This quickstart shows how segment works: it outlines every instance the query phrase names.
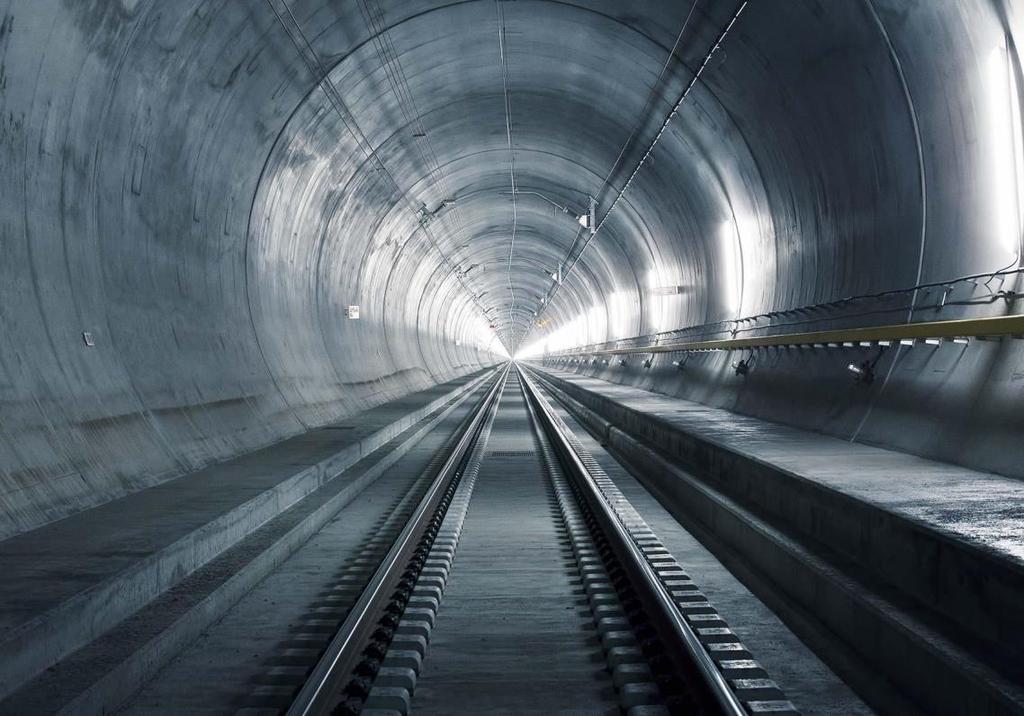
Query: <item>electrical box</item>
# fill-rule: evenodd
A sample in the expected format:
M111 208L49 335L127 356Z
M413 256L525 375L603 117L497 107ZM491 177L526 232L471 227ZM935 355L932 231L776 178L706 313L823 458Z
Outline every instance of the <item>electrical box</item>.
M351 319L359 319L360 315L360 307L357 305L351 305L346 307L345 314L346 318Z

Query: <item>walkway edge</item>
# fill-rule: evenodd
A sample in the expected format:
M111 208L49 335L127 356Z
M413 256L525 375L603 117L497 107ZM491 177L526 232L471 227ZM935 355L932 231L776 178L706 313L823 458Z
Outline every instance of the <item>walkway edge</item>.
M470 392L490 376L492 372L486 372L343 450L301 470L270 489L233 509L102 583L80 593L53 609L9 631L0 642L0 652L7 655L0 663L0 700L5 698L39 673L103 634L156 597L290 507L445 404Z

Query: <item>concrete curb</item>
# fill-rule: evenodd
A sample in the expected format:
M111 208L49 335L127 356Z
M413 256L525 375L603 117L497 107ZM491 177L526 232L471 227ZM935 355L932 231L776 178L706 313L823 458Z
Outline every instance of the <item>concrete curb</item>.
M849 495L730 446L682 431L654 417L646 415L545 372L543 376L590 411L589 418L607 440L612 424L628 435L654 446L686 468L694 471L718 490L773 524L781 525L812 542L833 549L947 618L965 626L1006 659L1020 658L1020 637L1024 635L1024 567L1019 563L916 518Z
M868 586L754 514L733 499L681 469L630 434L618 428L549 381L545 385L563 401L572 414L637 471L637 476L685 526L721 552L723 547L732 553L727 561L741 562L754 590L762 594L766 588L784 596L782 610L776 609L795 630L824 629L841 640L848 652L838 666L876 704L889 711L907 713L917 708L927 713L1016 713L1024 708L1024 695L1016 685L986 666L919 618L913 609L908 610L873 592ZM913 701L913 705L891 692L894 684ZM875 672L876 676L865 679L864 670ZM879 684L879 674L892 683Z
M0 651L6 655L0 662L0 699L5 698L42 671L95 639L197 569L315 490L449 401L465 395L485 380L490 373L485 373L347 448L303 469L264 492L135 564L112 578L80 593L55 608L11 630L0 642Z
M216 588L164 630L60 710L62 714L97 714L108 713L122 705L164 666L264 578L296 551L341 510L399 460L439 423L468 398L469 390L458 390L448 396L450 404L422 423L419 428L334 496L277 539L273 544Z

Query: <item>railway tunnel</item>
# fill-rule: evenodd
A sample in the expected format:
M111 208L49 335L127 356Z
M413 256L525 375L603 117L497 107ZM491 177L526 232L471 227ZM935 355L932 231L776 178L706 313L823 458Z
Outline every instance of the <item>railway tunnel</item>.
M1024 319L1020 302L1024 259L1023 4L1017 0L174 0L2 0L0 33L0 713L371 713L797 713L1024 713Z

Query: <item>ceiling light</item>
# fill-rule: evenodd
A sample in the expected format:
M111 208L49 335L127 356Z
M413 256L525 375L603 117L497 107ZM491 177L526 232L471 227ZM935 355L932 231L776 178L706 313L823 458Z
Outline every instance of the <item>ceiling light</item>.
M581 227L589 229L591 234L592 235L596 233L596 201L593 197L589 197L589 208L588 212L577 217L577 221Z

